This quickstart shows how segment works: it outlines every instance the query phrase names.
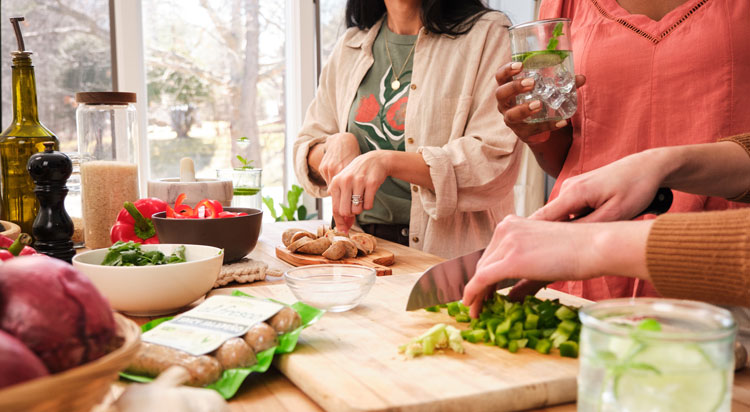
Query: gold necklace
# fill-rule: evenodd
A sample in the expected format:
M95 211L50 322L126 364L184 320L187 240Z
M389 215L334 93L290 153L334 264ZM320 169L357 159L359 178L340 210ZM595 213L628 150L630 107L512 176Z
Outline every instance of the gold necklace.
M411 49L404 62L398 74L396 74L392 59L390 53L388 43L388 33L386 32L385 38L385 42L387 54L392 69L393 77L396 79L391 82L391 87L394 91L400 89L400 83L399 78L403 72L407 64L409 59L415 48L417 40L415 40L414 44Z

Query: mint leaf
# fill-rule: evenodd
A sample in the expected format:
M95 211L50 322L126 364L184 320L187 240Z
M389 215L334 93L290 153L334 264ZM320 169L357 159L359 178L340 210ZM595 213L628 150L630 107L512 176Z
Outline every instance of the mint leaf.
M558 22L553 30L553 32L551 38L550 38L547 46L547 50L556 50L557 47L559 42L558 37L562 35L564 35L563 30L563 24L562 22Z

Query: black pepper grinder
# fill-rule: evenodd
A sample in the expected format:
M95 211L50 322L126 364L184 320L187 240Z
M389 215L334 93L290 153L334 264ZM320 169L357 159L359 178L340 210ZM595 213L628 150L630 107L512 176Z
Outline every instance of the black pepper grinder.
M72 172L72 163L68 156L58 151L54 151L54 142L44 142L45 151L31 156L27 164L27 170L36 184L34 192L39 202L39 210L32 226L32 233L35 241L33 246L38 252L70 263L76 253L73 247L72 236L74 228L73 222L64 207L64 200L68 192L66 183Z

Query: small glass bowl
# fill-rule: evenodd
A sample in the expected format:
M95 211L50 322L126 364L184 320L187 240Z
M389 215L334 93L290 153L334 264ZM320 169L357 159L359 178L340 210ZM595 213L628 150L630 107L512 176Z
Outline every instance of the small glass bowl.
M357 265L335 264L322 264L293 268L285 272L284 277L286 284L295 296L304 303L331 312L341 312L349 310L357 306L367 294L375 283L376 275L375 269Z

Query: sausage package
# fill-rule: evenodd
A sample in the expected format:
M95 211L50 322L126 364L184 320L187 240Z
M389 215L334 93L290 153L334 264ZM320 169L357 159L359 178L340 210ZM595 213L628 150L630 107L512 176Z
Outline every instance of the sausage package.
M206 381L194 376L197 386L202 386L204 382L212 381L203 387L214 389L226 399L233 397L246 377L255 372L263 373L269 368L275 354L290 353L294 351L299 335L303 329L317 321L326 312L300 302L289 305L271 299L257 298L235 290L231 296L213 296L194 309L176 317L168 317L157 319L143 325L145 347L157 346L179 354L177 358L190 358L198 363L209 361L219 364L211 355L218 356L227 344L242 344L241 334L251 331L246 336L253 334L253 326L267 320L270 325L267 329L275 329L278 334L278 343L255 353L253 366L220 369L221 375L214 375ZM131 366L127 371L120 374L123 378L138 382L150 382L155 378L137 368ZM290 313L299 321L285 326L275 320L283 321L286 313ZM176 363L191 369L190 365L185 363ZM242 297L242 301L237 301L238 297Z
M145 342L168 346L188 353L195 356L207 354L217 349L225 342L233 337L244 335L253 325L267 320L283 309L284 305L264 299L235 296L217 295L208 298L198 306L167 321L142 334L141 340Z

